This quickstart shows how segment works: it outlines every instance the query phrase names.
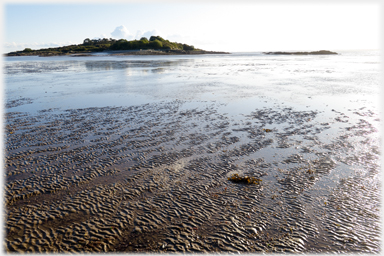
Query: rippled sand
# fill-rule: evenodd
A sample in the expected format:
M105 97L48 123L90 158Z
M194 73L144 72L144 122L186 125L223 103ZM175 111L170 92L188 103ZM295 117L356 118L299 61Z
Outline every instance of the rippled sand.
M63 111L52 109L41 111L36 115L18 112L6 113L6 194L5 247L7 251L30 252L272 252L380 252L380 221L379 146L377 126L380 120L370 110L355 108L346 113L335 111L328 121L324 121L321 112L297 110L281 105L271 108L255 109L239 118L221 112L221 104L201 102L199 107L191 108L181 100L128 107L108 107L79 109ZM260 178L262 183L250 185L233 183L227 178L234 173ZM10 104L28 104L28 98Z

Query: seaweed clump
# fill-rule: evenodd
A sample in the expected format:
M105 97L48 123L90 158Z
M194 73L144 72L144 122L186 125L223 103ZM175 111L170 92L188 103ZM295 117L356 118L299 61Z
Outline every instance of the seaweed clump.
M254 184L261 184L259 183L263 180L254 177L244 176L243 177L238 175L237 172L227 179L229 180L236 183Z

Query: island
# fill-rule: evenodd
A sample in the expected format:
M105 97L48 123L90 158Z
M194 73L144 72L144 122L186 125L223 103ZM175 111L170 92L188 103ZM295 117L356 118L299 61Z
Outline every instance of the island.
M175 42L171 42L159 36L151 36L149 40L145 37L143 37L139 40L133 40L129 41L125 39L116 40L111 38L95 39L86 38L82 44L59 47L34 50L30 48L25 48L24 50L7 53L5 56L59 56L63 55L78 56L93 56L94 53L103 52L109 55L169 55L192 54L229 54L229 52L207 51L196 48L192 45L184 44Z
M279 55L333 55L338 54L338 53L326 50L320 50L320 51L302 52L280 52L282 51L274 52L263 52L264 54Z

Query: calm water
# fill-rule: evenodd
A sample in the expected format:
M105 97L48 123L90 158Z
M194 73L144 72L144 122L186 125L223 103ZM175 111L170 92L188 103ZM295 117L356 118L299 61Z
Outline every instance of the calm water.
M5 94L7 101L25 98L31 102L6 111L34 111L47 108L77 108L109 106L127 106L151 102L176 99L191 101L215 101L232 104L237 109L251 109L255 106L263 106L265 102L276 101L300 107L320 109L335 108L342 109L357 105L378 107L379 94L380 58L377 51L358 51L354 52L343 52L336 56L269 56L258 53L234 53L230 55L170 56L68 57L8 57L5 61Z
M94 107L127 107L149 105L139 122L146 121L150 123L170 122L177 123L171 115L162 121L156 114L156 106L177 105L177 110L184 116L206 112L213 113L213 119L193 119L180 122L175 130L183 138L202 131L219 120L226 120L222 125L227 133L236 138L236 143L225 148L226 156L242 167L256 159L263 159L267 167L263 181L265 194L270 195L278 191L288 196L273 209L276 213L281 204L305 212L304 235L298 235L304 242L302 251L319 252L380 252L380 246L380 104L380 57L378 51L340 51L340 55L320 56L275 56L258 53L235 53L228 55L177 56L103 56L81 57L7 57L4 62L6 113L21 112L30 117L40 115L49 109L48 119L69 109L82 111ZM273 129L268 141L255 152L249 151L246 155L238 153L237 147L247 151L262 128ZM207 138L204 147L209 153L216 152L219 139L212 135L212 139ZM174 151L195 148L180 141L177 146L165 144L165 150ZM308 181L312 171L302 172L303 165L316 170L317 174ZM261 199L267 206L272 204L266 199ZM309 224L315 227L306 230ZM92 118L88 113L83 115Z

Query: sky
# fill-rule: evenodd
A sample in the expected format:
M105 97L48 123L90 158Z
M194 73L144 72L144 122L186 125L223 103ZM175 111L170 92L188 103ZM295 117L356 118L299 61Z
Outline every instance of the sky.
M381 36L380 31L382 5L377 1L313 1L309 3L301 1L255 1L233 1L229 2L207 1L184 2L162 1L120 2L97 2L81 1L79 5L74 1L69 1L51 4L44 2L10 1L3 3L3 26L2 53L28 48L37 49L76 44L81 44L85 38L111 38L132 40L158 35L173 42L185 43L206 50L238 52L288 50L340 50L363 49L379 49Z

